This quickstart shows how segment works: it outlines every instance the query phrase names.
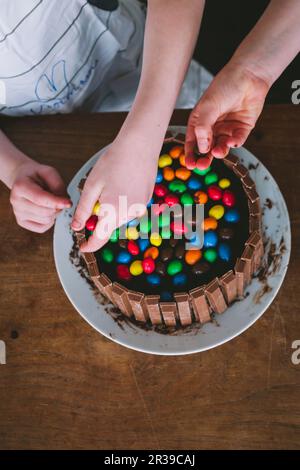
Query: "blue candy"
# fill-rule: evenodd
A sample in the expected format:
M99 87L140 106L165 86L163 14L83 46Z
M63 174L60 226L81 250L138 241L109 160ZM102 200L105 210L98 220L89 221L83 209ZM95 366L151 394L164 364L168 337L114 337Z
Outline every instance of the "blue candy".
M202 247L199 234L197 232L196 235L190 239L187 240L187 241L191 246L199 249L202 248Z
M230 260L231 256L231 250L228 244L224 243L220 243L219 247L218 248L218 253L221 260L224 261L228 262Z
M181 272L173 276L173 284L176 286L181 286L185 284L186 284L187 280L187 275L185 273Z
M136 226L139 224L139 219L136 218L134 219L130 221L129 221L127 225L131 227L135 227Z
M154 273L147 275L147 281L152 285L159 285L160 283L160 276L158 274Z
M139 238L138 241L139 247L141 251L142 252L143 252L147 249L150 244L150 242L148 238L147 239Z
M188 181L187 184L188 188L193 191L195 191L199 190L202 186L202 185L198 178L191 176Z
M117 263L124 264L125 264L129 263L132 257L130 253L129 252L125 250L121 250L118 254L116 258Z
M163 180L163 175L160 169L157 174L156 181L156 183L161 183Z
M149 208L154 202L153 196L147 205L147 208Z
M173 297L171 293L167 291L163 291L160 295L160 300L163 301L169 301L173 300Z
M226 222L235 223L239 221L240 220L240 216L237 210L235 209L229 209L225 214L224 218Z
M204 247L207 248L215 247L217 245L218 239L216 232L212 230L208 230L210 231L205 232L204 237Z

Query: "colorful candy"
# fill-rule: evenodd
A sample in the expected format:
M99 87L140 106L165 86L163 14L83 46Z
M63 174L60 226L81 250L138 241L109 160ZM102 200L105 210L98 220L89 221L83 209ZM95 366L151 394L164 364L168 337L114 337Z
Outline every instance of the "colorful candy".
M131 274L134 276L137 276L143 273L143 270L142 261L138 260L136 260L132 262L129 269Z
M112 243L116 243L118 241L119 235L119 229L117 229L113 231L111 235L110 240Z
M202 255L202 254L201 250L195 250L194 249L186 251L185 255L185 259L186 263L190 265L194 265L196 263L201 259Z
M153 246L151 247L149 247L144 253L144 258L152 257L155 260L159 255L159 251L157 247Z
M225 211L223 206L221 205L216 205L212 207L211 207L209 211L209 215L210 217L214 217L217 220L221 219L223 216Z
M168 191L168 189L162 184L156 184L154 188L154 194L159 197L163 197L167 195Z
M129 281L131 278L132 277L129 269L128 266L121 264L122 265L118 265L116 269L117 275L119 279Z
M163 249L162 250L160 256L162 260L162 261L167 262L171 260L173 256L173 251L172 247L167 247Z
M116 258L117 263L124 264L128 264L131 260L132 256L131 255L128 251L124 250L121 250L118 254Z
M182 271L182 262L178 260L172 260L168 265L167 269L167 273L171 276L173 276L178 273Z
M150 208L153 203L154 203L154 201L153 196L148 203L147 206L147 208Z
M158 170L157 176L156 179L156 183L161 183L163 180L163 172L162 174L161 170Z
M179 161L182 167L185 167L186 166L185 159L185 154L181 154L179 158Z
M85 225L86 229L90 231L94 231L94 230L96 226L98 221L98 217L95 215L91 215L93 216L90 216L88 220L87 220Z
M189 243L193 248L194 249L198 248L199 250L201 247L201 243L200 236L197 232L191 239L189 242Z
M180 221L172 221L170 225L171 230L177 235L180 235L184 234L188 232L188 228L183 222L179 220Z
M140 232L144 233L148 233L150 231L151 227L151 221L147 216L140 218L140 224L139 229L140 227Z
M148 239L139 238L138 243L140 250L143 252L149 247L150 243Z
M210 269L210 265L207 263L202 261L197 263L192 267L192 272L197 276L199 276L205 273Z
M161 235L163 239L170 239L172 234L170 228L168 227L163 227L161 231Z
M182 193L186 191L186 185L180 180L176 179L169 183L169 190L173 192Z
M187 275L185 273L181 272L176 274L175 274L173 278L173 284L176 286L182 286L186 284L187 282Z
M218 181L218 177L216 173L215 172L211 172L206 175L204 180L206 185L210 185L217 182Z
M220 183L218 183L221 189L225 189L228 188L231 184L230 180L226 178L222 178L219 182Z
M180 157L180 156L183 152L183 146L174 146L174 148L173 146L169 152L170 156L174 159L176 159Z
M182 245L177 245L175 249L175 255L177 259L183 259L185 252L185 247Z
M164 263L160 261L159 260L156 264L156 269L155 269L156 271L159 275L164 276L166 272L166 267Z
M169 226L170 222L170 214L168 213L161 213L159 217L158 224L160 228L163 227Z
M204 204L208 201L208 197L206 193L202 191L196 191L194 195L194 199L197 204Z
M169 167L165 167L163 170L163 176L166 181L172 181L175 177L175 173L173 169Z
M194 201L192 197L189 193L183 193L180 199L181 203L184 205L191 205L195 202Z
M99 201L97 201L94 206L92 213L93 214L98 216L99 214L100 209L100 205Z
M231 256L231 250L228 244L226 243L220 243L218 249L218 254L221 260L227 262L230 260Z
M182 167L179 167L175 172L175 176L179 179L184 181L188 180L191 175L191 171L186 168Z
M194 176L191 176L188 181L187 184L187 185L190 190L195 191L199 190L202 186L202 184L198 178Z
M176 195L170 194L165 197L165 202L169 207L173 207L172 206L179 203L179 199Z
M131 227L136 227L139 223L139 219L135 218L136 219L131 219L133 220L129 221L127 225Z
M125 233L126 238L129 240L137 240L139 237L139 233L136 227L127 227Z
M230 209L225 213L225 217L224 218L226 222L232 223L236 223L240 220L240 216L237 210L235 209Z
M152 232L150 236L150 241L151 245L152 245L156 247L160 246L162 242L162 238L159 233L155 232Z
M149 274L146 279L147 279L147 282L150 283L150 284L155 286L160 284L160 276L156 273L151 273L153 274Z
M127 249L130 254L134 256L138 255L140 250L139 245L133 240L129 240L127 245Z
M172 164L172 160L171 156L167 154L164 154L159 157L158 164L159 168L163 168Z
M173 295L168 291L163 291L160 295L160 300L163 301L171 301L173 299Z
M146 258L144 258L144 260L142 262L143 271L147 274L151 274L155 269L155 263L153 259L154 258L148 257Z
M113 261L114 257L112 250L106 247L101 250L101 258L104 262L111 263Z
M220 228L219 235L222 240L229 240L233 237L234 233L234 232L231 228L227 227Z
M217 220L213 217L208 217L203 220L202 227L204 231L210 230L214 230L216 229L218 224Z
M229 207L233 207L235 205L236 199L234 193L228 190L225 190L223 195L222 200L225 206Z
M208 190L207 190L209 198L215 201L220 200L222 197L222 191L218 186L214 185L210 186L209 186Z
M213 248L208 248L204 253L204 257L209 263L213 263L217 258L217 253L215 249Z
M218 237L215 231L213 230L208 230L204 235L204 247L209 248L214 247L216 246L218 241Z
M210 173L211 167L208 167L208 168L201 170L197 168L193 169L194 173L198 174L199 175L206 175L209 171Z

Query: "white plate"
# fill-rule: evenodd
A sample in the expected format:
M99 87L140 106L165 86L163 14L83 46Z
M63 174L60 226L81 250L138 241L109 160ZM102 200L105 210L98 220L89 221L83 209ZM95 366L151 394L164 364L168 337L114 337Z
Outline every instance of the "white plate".
M77 187L80 180L94 164L98 157L103 153L103 149L83 166L72 180L68 188L68 192L73 202L73 208L62 213L57 219L54 232L54 254L57 271L63 287L69 299L75 308L86 321L98 331L108 338L127 347L143 352L161 355L182 355L204 351L222 344L237 336L247 329L264 313L275 297L283 281L288 267L291 245L291 237L289 216L285 202L278 186L268 170L246 149L242 148L233 151L249 169L251 177L255 180L256 185L263 207L263 228L266 242L266 260L270 249L274 255L273 260L268 269L267 281L260 281L254 278L247 289L247 296L241 301L236 302L228 308L223 315L214 315L215 321L200 327L190 327L170 335L162 334L153 330L146 330L125 321L119 321L118 314L110 315L108 309L98 301L91 287L70 260L70 253L73 243L70 227L71 216L79 198ZM184 133L186 128L179 126L171 126L169 130Z

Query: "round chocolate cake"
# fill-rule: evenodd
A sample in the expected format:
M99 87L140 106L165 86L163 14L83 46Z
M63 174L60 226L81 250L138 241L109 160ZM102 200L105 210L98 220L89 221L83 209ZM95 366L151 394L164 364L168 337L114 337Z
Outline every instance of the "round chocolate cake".
M181 327L196 322L209 322L212 312L223 313L229 304L242 295L246 286L260 266L263 253L263 246L261 234L261 210L254 182L236 156L230 155L223 160L214 159L210 167L204 170L188 170L185 165L184 146L184 135L172 135L168 132L159 158L157 176L152 198L148 205L147 212L142 218L131 220L126 226L116 230L106 245L95 253L82 253L90 275L97 288L117 306L127 316L137 321ZM93 214L87 222L85 231L75 233L79 244L91 234L96 224L99 207L97 202ZM197 218L197 209L201 203L203 209L201 218ZM79 190L83 188L85 180L81 180Z

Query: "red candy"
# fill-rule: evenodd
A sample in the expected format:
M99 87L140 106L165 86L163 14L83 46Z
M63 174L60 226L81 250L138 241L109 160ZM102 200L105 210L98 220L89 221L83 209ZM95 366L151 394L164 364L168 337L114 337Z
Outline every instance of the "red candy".
M151 274L155 269L155 263L152 257L146 257L142 262L143 271L147 274Z
M134 255L134 256L139 254L139 247L135 241L133 240L129 240L127 245L127 249L130 254Z
M214 185L213 185L209 187L207 191L208 193L209 198L215 201L220 200L222 197L222 191L218 186Z
M236 200L235 196L231 191L225 190L223 194L223 198L222 199L225 206L232 207L235 205Z
M125 280L130 280L132 276L127 265L121 264L123 265L118 265L116 269L118 278Z
M170 225L171 230L175 233L173 234L183 234L187 232L188 230L188 228L181 222L172 221Z
M90 231L94 231L95 228L98 221L98 217L96 215L92 215L86 222L86 226L85 224L86 229Z
M166 209L166 205L162 199L160 199L153 205L152 205L151 209L154 215L158 216L160 214Z
M160 184L156 184L154 188L154 194L159 197L165 197L168 192L168 190L164 185Z
M176 195L172 194L170 194L165 197L165 203L170 207L171 207L175 204L177 204L179 203L179 199Z

